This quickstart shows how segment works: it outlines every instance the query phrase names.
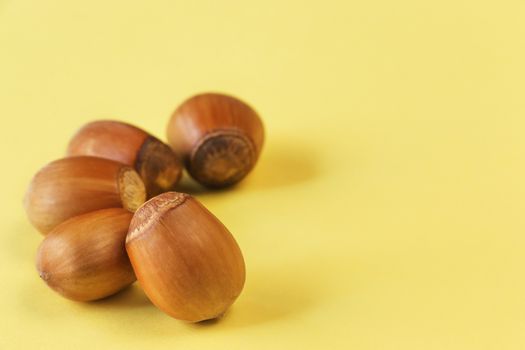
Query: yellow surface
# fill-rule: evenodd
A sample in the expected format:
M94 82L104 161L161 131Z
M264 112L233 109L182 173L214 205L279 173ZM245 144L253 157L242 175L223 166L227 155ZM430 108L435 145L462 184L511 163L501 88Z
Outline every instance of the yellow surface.
M522 0L368 1L57 1L4 0L0 2L0 97L2 180L0 239L0 349L453 349L525 349L525 4ZM209 90L233 93L250 102L264 118L268 137L260 163L248 179L232 191L196 195L231 229L243 250L247 264L247 284L240 298L224 319L214 324L190 325L173 320L149 304L138 285L102 302L84 304L67 301L49 290L34 271L34 253L42 237L28 224L20 202L32 174L47 162L62 156L69 136L83 123L99 118L119 118L141 126L162 137L169 114L186 96Z

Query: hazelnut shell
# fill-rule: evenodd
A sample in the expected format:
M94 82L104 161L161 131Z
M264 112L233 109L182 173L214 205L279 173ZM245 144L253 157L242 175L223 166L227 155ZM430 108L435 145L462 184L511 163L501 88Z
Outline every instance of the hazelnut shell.
M139 173L145 184L149 198L166 191L172 190L181 178L183 167L182 162L170 147L145 131L130 124L109 120L101 120L88 123L80 128L70 141L67 150L67 156L76 156L85 155L111 159L133 167Z
M68 299L79 301L88 301L103 298L113 294L133 283L136 279L128 257L125 250L125 240L129 225L133 214L123 208L111 208L96 211L70 218L53 229L45 238L39 247L36 260L36 264L39 275L51 288Z
M175 318L191 322L196 322L220 317L240 294L245 280L245 267L242 254L234 238L223 224L199 202L187 194L167 192L150 200L137 210L132 220L126 240L126 248L139 283L151 301L163 311Z
M224 187L232 185L243 179L254 167L259 157L264 141L264 129L261 119L249 105L234 97L222 94L212 93L206 93L192 97L181 104L172 115L167 128L167 135L168 141L173 150L183 158L187 169L191 176L203 185L210 187Z
M79 156L60 159L52 162L42 168L32 179L24 199L24 206L30 221L41 233L45 234L62 222L72 217L100 209L116 207L122 207L130 211L135 211L146 199L145 187L140 177L131 167L111 160L87 156Z

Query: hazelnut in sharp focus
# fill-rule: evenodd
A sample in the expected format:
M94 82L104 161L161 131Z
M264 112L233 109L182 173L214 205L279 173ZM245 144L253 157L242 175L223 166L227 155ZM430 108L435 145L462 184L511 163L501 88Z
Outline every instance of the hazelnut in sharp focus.
M39 246L36 265L40 276L52 289L69 299L80 301L88 301L103 298L113 294L133 283L136 279L125 250L125 240L129 225L133 214L123 208L111 208L96 211L74 217L60 224L50 232Z
M148 197L152 197L165 191L172 190L182 175L182 163L178 156L172 151L170 147L145 131L132 125L118 121L102 120L89 123L78 130L69 143L67 151L68 156L90 155L115 160L131 166L140 174L146 186Z
M203 185L210 187L223 187L235 184L244 178L253 168L260 154L264 138L264 129L261 119L251 107L235 97L214 93L208 93L195 96L187 100L175 110L169 122L167 129L168 142L175 152L182 157L191 176Z
M234 238L222 223L201 204L189 195L175 192L167 192L151 199L138 209L132 219L126 241L126 249L139 283L150 300L163 311L175 318L191 322L195 322L216 318L223 314L239 295L243 287L245 279L245 267L242 254Z
M106 159L87 156L80 156L56 160L43 167L32 179L24 199L24 206L30 221L41 233L45 234L62 222L72 217L100 209L116 207L122 207L130 211L134 211L145 201L146 197L144 184L137 172L130 167L121 163Z

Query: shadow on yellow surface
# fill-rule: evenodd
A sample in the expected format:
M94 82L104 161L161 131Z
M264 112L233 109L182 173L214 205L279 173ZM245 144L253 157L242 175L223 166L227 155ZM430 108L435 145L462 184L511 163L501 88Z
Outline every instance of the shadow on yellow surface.
M311 291L314 289L309 280L305 278L292 278L295 269L291 266L272 269L255 271L250 275L242 295L225 316L222 322L226 328L230 327L234 328L255 326L263 323L284 322L297 317L311 307L319 296L313 295Z
M314 149L303 140L273 140L263 151L260 160L253 172L238 186L264 190L279 188L295 185L311 180L318 175L319 170L316 166L318 156L316 150Z
M209 192L221 192L225 190L211 190L201 185L192 178L190 176L185 170L183 176L177 185L175 191L179 192L188 193L193 195L197 195L202 194Z
M302 141L284 140L275 140L270 144L266 145L256 166L253 172L248 175L242 182L235 186L223 189L209 189L199 184L189 176L186 171L181 181L176 188L176 191L188 193L196 195L207 194L219 194L223 192L231 190L256 189L264 190L285 187L299 184L313 179L318 173L318 168L316 167L317 157L317 152L309 145Z
M96 307L107 308L132 308L153 307L153 306L145 294L137 283L134 284L115 294L106 298L99 300L87 303L86 305Z
M178 321L164 314L152 304L137 283L110 297L89 303L76 303L85 313L110 312L116 314L122 312L133 314L136 322L132 322L128 327L134 324L138 327L137 332L149 332L166 335L173 334L175 326L188 326L194 329L214 328L229 329L249 327L265 323L284 321L302 312L306 311L313 301L313 296L308 293L314 287L299 283L296 279L292 281L290 277L293 273L292 269L281 269L277 271L254 272L251 279L247 282L245 289L237 301L225 314L222 318L193 324Z

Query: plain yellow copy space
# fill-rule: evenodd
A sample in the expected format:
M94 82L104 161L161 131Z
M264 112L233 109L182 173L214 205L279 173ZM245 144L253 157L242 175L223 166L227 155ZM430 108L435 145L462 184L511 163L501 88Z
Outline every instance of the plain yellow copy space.
M525 4L522 0L368 1L58 1L0 0L0 149L2 189L0 204L0 349L476 349L525 349ZM262 157L252 174L236 188L222 192L204 192L195 194L235 234L247 262L247 283L241 296L221 321L195 326L172 319L151 305L138 285L97 303L73 303L52 292L38 277L34 267L35 251L42 237L27 221L21 202L30 178L42 165L63 155L69 136L86 121L112 117L136 124L163 138L169 114L184 99L203 90L231 93L251 103L264 119L267 135Z

